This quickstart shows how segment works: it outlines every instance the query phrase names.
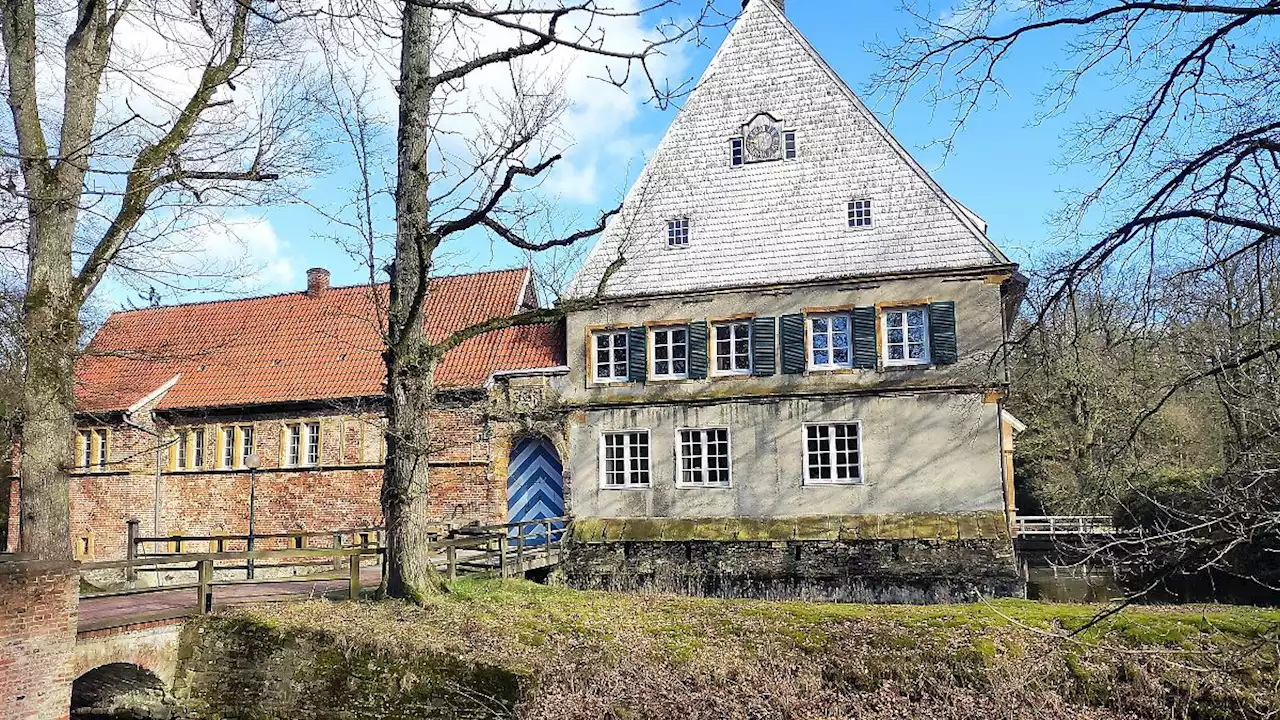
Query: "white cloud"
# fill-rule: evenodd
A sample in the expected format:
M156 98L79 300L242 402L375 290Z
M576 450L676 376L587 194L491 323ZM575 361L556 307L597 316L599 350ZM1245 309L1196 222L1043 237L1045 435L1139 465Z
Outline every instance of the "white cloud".
M196 245L200 248L194 255L194 259L207 265L239 268L238 276L231 280L231 290L245 291L254 290L287 290L299 285L301 276L289 255L290 248L280 239L273 226L266 218L231 214L220 223L204 226L196 231Z

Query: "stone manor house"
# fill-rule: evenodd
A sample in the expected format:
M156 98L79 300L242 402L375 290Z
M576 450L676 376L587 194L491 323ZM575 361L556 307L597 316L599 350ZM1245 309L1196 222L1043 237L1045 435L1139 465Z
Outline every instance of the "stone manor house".
M595 309L571 313L562 323L504 330L477 337L447 355L439 374L447 405L432 418L441 440L432 455L432 513L441 522L496 521L572 513L583 541L838 540L995 540L1002 559L1014 506L1011 456L1015 420L1005 412L1004 340L1026 284L1013 263L986 237L986 223L940 188L801 36L777 0L751 0L568 290L573 297L594 294L608 268L616 266ZM80 419L73 496L73 543L82 557L111 558L122 554L125 520L137 517L144 533L239 534L247 530L248 454L260 456L257 531L321 530L377 524L382 441L378 310L385 287L328 287L328 272L315 269L302 293L119 312L108 319L77 366ZM436 279L426 322L432 336L538 304L530 271L510 270ZM644 556L633 549L588 559L595 569Z

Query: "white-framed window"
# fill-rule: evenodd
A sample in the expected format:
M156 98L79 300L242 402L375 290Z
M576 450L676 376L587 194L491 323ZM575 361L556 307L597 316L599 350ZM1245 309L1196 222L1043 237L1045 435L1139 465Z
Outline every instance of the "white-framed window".
M320 425L318 422L306 423L306 434L307 438L306 451L306 464L313 466L318 464L320 453Z
M808 315L807 319L809 324L808 343L809 366L813 369L839 369L852 367L851 334L851 319L848 313L821 313Z
M714 364L713 371L715 375L733 375L750 374L752 368L751 361L751 341L752 323L748 320L742 321L712 323Z
M730 139L731 151L731 166L740 166L744 164L744 146L742 137L735 137Z
M239 426L226 426L221 428L220 439L221 450L220 467L224 469L245 468L247 459L253 451L253 425L241 425Z
M651 376L656 379L686 379L688 375L688 331L686 326L657 327L651 330L652 362Z
M797 154L797 139L795 131L785 131L783 134L783 157L787 160L792 160L796 158Z
M287 424L286 464L292 466L313 466L318 464L320 452L320 422L299 422Z
M178 433L175 448L175 460L173 464L174 469L188 469L189 446L189 432L184 430Z
M92 454L94 446L94 431L90 430L79 430L78 449L79 459L78 466L82 469L88 469L92 464Z
M683 487L729 487L731 482L731 466L729 432L727 428L698 428L682 429L678 430L677 464L678 470L677 485Z
M596 331L592 333L594 382L620 382L628 380L628 334L625 329Z
M298 423L287 425L287 441L286 464L290 466L297 466L301 464L303 436L303 425Z
M250 455L254 454L254 427L251 425L245 425L239 427L240 435L240 454L238 460L238 465L244 467Z
M894 366L927 364L931 362L929 345L928 312L924 306L916 307L898 307L882 309L881 318L885 354L884 364Z
M106 428L79 429L77 437L77 467L82 470L91 470L104 471L109 463L110 447L110 431Z
M805 485L839 484L859 484L863 482L859 421L833 423L812 423L804 425L804 476L803 481Z
M854 199L849 201L848 206L848 226L852 228L872 227L872 201L869 199Z
M229 469L237 466L236 457L237 448L236 439L236 428L231 426L221 428L221 450L220 467L224 469Z
M601 484L602 488L622 489L650 486L650 438L648 430L633 429L629 430L602 432L600 442Z
M204 465L205 441L205 436L204 429L196 429L191 432L192 442L192 450L191 454L192 462L192 469L202 469Z
M689 220L686 218L675 218L667 221L667 240L669 248L684 247L689 244Z

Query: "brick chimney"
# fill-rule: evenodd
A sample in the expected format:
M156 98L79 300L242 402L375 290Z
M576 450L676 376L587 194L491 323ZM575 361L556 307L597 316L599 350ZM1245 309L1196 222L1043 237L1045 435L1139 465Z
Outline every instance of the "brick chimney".
M773 2L777 6L779 10L785 14L785 0L756 0L762 2ZM752 0L743 0L742 3L744 10Z
M330 277L330 273L326 268L312 268L307 271L307 288L306 293L308 296L317 297L323 294L329 287Z

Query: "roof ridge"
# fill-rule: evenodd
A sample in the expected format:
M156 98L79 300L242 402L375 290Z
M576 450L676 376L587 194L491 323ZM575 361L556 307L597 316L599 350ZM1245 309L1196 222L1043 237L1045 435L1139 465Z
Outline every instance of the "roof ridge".
M224 298L157 305L148 307L119 309L110 312L109 316L188 307L253 301L285 297L293 295L306 295L307 289L235 298ZM431 281L519 272L529 272L533 269L527 265L514 267L435 276L430 278ZM340 291L348 291L356 289L386 287L388 282L381 282L372 285L363 283L330 286L325 292Z

